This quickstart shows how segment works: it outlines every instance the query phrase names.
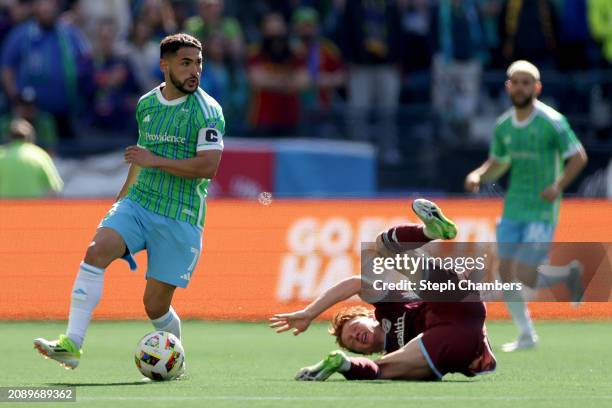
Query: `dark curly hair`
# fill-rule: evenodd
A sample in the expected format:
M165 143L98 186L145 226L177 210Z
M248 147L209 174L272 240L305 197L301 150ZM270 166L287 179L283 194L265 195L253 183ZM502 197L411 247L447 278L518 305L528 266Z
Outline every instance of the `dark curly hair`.
M194 37L190 35L183 33L180 33L167 36L160 42L160 57L163 58L168 54L174 54L180 49L184 47L192 47L202 51L202 45L200 41Z

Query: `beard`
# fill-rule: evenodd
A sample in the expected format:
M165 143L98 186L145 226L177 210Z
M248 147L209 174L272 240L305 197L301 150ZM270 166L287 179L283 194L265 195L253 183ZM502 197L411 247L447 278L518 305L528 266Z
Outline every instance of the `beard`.
M192 89L188 89L187 86L187 82L194 78L189 78L182 82L181 82L175 77L171 71L169 71L169 77L174 87L184 94L192 94L198 89L199 83L199 81L196 77L196 86Z
M511 100L514 107L520 109L528 107L533 101L535 99L535 95L533 92L532 94L524 96L524 97L511 96Z

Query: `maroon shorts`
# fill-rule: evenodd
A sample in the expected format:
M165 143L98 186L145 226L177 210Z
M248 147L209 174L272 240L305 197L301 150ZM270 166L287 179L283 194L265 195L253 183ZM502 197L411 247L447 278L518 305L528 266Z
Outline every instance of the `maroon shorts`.
M488 345L484 324L486 316L486 308L482 302L457 302L455 303L428 303L425 319L425 327L419 341L421 350L434 374L439 378L448 373L459 372L469 376L477 374L477 370L492 371L496 363ZM476 362L486 360L485 366Z

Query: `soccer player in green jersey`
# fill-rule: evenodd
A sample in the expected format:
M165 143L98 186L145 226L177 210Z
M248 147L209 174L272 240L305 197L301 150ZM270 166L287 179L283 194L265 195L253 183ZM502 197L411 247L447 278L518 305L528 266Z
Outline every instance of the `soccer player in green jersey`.
M181 338L180 319L170 304L176 287L186 287L193 275L201 250L201 238L206 209L205 199L209 182L215 176L223 149L224 119L220 105L199 87L202 70L202 46L198 40L186 34L175 34L167 37L160 42L160 66L166 81L140 98L137 106L136 115L139 133L138 145L126 148L125 157L130 166L126 182L118 195L118 199L101 223L81 263L72 291L70 311L67 332L57 340L49 341L39 337L34 342L34 347L45 356L54 359L67 368L77 368L82 351L81 347L94 310L101 297L105 268L118 257L128 260L132 269L137 268L131 255L146 248L148 257L147 281L144 296L145 310L155 329L170 332Z
M542 265L546 260L558 218L560 200L564 190L576 177L587 163L587 154L563 115L538 100L542 87L539 70L532 64L526 61L515 61L507 71L506 89L512 101L513 107L502 115L497 122L488 160L466 176L465 185L466 191L477 192L481 183L494 182L510 168L509 185L505 199L503 215L497 226L498 253L500 258L500 277L507 282L520 280L529 288L549 287L562 282L567 285L573 301L580 302L584 291L581 282L582 267L576 260L565 266ZM520 331L518 339L503 346L504 351L535 347L537 337L522 294L515 292L504 292L504 298Z

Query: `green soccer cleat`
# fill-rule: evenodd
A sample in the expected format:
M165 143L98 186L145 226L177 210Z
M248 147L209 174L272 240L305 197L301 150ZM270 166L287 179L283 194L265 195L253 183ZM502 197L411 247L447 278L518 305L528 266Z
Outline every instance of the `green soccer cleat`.
M337 350L332 352L324 359L313 366L301 368L295 377L295 380L300 381L324 381L330 377L333 374L339 371L343 364L349 360L345 353L339 350Z
M82 352L70 338L64 335L60 335L58 340L49 341L43 338L38 338L34 340L34 348L47 359L52 359L56 361L66 369L74 369L78 366Z
M457 225L449 219L445 217L440 208L434 203L425 199L417 199L413 201L412 208L415 214L422 220L425 225L425 232L426 236L432 239L441 239L446 240L455 238L457 234Z

